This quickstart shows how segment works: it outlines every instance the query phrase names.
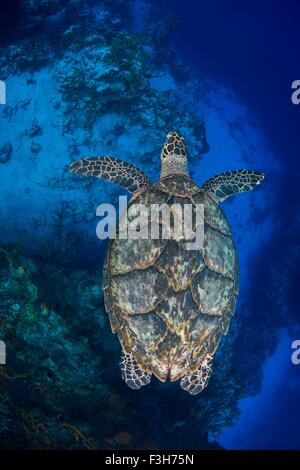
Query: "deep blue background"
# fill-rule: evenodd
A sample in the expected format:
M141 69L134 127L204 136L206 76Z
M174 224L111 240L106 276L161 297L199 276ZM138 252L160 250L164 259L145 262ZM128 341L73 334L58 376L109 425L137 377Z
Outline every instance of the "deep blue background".
M254 114L258 123L269 142L273 153L282 166L277 204L277 214L280 229L273 237L272 242L263 250L254 270L255 284L261 286L254 301L258 307L264 300L269 266L272 259L279 259L283 257L288 247L299 245L299 237L296 222L299 211L299 150L300 106L293 105L291 101L291 83L300 77L300 65L298 48L300 36L300 3L295 0L266 0L262 1L216 0L205 1L188 0L177 3L177 10L182 24L173 36L173 45L183 58L201 74L207 76L232 89L242 102L246 104ZM223 444L230 447L237 445L237 433L247 434L247 442L241 443L249 448L299 448L300 436L299 383L300 367L288 365L290 339L286 338L274 357L270 358L265 368L265 375L262 394L253 399L246 400L242 405L242 417L238 427L226 434ZM298 309L299 299L297 288L299 284L300 274L299 269L290 273L290 287L287 301L292 309ZM281 385L274 391L272 382L281 375Z

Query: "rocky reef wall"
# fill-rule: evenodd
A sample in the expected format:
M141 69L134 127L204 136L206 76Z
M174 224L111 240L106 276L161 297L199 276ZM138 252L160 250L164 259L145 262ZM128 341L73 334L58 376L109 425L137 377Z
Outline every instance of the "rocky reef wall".
M250 270L257 272L251 262L258 247L264 245L274 228L272 209L274 194L270 190L278 168L248 109L240 105L232 92L207 79L199 78L168 45L168 40L179 20L164 10L164 2L134 1L21 0L11 16L8 11L6 25L1 34L0 77L7 84L7 104L0 109L0 336L7 344L7 366L0 366L0 448L75 449L116 449L137 448L162 449L219 448L214 436L237 419L239 400L250 393L256 393L260 388L263 361L275 348L279 325L284 323L279 313L284 301L277 288L276 325L260 303L260 315L256 315L245 291L251 286ZM224 208L231 223L240 259L241 294L236 317L216 356L215 371L208 387L197 399L186 396L176 384L161 384L156 381L138 392L133 392L121 381L119 367L120 348L117 338L112 335L104 308L101 287L101 263L107 245L96 238L96 207L103 202L115 203L122 190L111 184L69 174L66 169L72 161L85 156L112 155L137 165L155 182L160 176L160 150L167 132L174 128L185 136L189 151L191 174L199 184L218 172L241 167L265 169L269 176L259 192L241 195ZM279 272L286 270L287 259L281 266L273 265L272 276L280 283ZM266 289L266 300L275 295L272 282ZM253 338L250 327L253 323L261 334ZM250 344L251 360L245 359Z

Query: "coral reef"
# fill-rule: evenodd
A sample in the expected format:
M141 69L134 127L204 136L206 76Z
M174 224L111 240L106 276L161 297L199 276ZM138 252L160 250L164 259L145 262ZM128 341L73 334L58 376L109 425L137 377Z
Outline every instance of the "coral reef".
M148 129L153 135L152 140L157 141L158 137L173 128L181 128L187 138L194 136L191 140L192 155L199 160L200 156L209 150L206 140L204 122L200 127L194 115L182 109L178 105L180 99L174 90L160 90L152 86L151 79L157 71L153 69L151 62L154 58L147 51L145 47L146 38L139 33L115 32L112 37L95 33L88 35L81 39L80 44L75 41L66 49L62 58L54 69L54 77L62 93L65 118L65 131L69 132L75 127L79 126L90 131L100 118L107 113L116 112L126 125L118 126L119 136L126 134L128 126L141 125Z
M8 103L0 111L0 142L14 141L14 157L3 180L3 192L6 202L0 205L0 216L7 219L9 228L1 233L1 241L9 241L13 232L15 241L21 241L31 254L49 256L64 265L88 259L94 243L95 209L99 203L116 200L119 191L112 186L97 191L96 182L88 179L82 181L73 179L66 171L70 162L79 156L104 154L113 155L138 165L156 182L160 171L160 152L166 133L172 129L180 129L188 144L191 163L197 164L210 149L207 142L205 116L198 116L181 101L186 91L177 88L176 57L169 62L168 54L161 55L162 49L166 49L166 37L176 25L175 19L161 17L152 21L151 26L144 24L142 29L132 29L132 11L125 0L95 4L92 0L84 3L78 1L48 2L23 0L24 21L35 27L31 30L18 29L14 38L4 44L0 56L1 78L7 79ZM17 223L12 214L25 205L30 205L33 211L22 210ZM11 172L19 175L13 191L9 179ZM1 155L1 161L7 161L11 153L7 147ZM85 224L91 222L89 232ZM76 203L73 191L77 191Z
M207 434L212 435L230 423L238 414L237 406L238 400L245 392L239 376L232 373L232 344L235 340L236 333L225 339L216 362L216 370L208 390L201 400L191 401L182 392L177 383L160 385L155 379L147 389L135 394L122 382L118 365L120 349L117 339L110 332L110 326L104 310L99 275L79 270L66 271L57 269L51 265L41 265L25 257L18 246L2 246L0 252L0 276L1 280L0 303L0 337L7 343L8 365L1 368L0 442L2 448L64 448L89 449L153 448L208 447Z
M13 149L11 142L5 142L0 148L0 163L4 164L10 160L12 155Z
M53 56L50 47L44 43L42 39L38 38L34 40L30 39L15 45L10 45L4 49L0 58L0 66L2 77L6 78L11 74L20 73L25 70L33 72L35 70L46 64Z
M66 51L62 59L58 64L54 74L62 92L66 108L65 112L75 118L75 124L78 125L78 120L82 119L81 124L88 128L94 123L96 118L107 111L113 109L118 110L128 106L141 96L147 85L147 77L146 56L138 42L131 36L125 33L116 33L113 39L96 34L89 35L82 39L80 44L72 44Z
M0 58L1 79L7 79L10 100L0 111L0 141L1 187L0 198L1 242L19 242L0 245L0 339L6 342L9 361L0 370L0 448L53 449L163 449L219 448L211 440L239 416L239 399L260 389L262 371L261 364L275 347L279 323L278 310L283 307L287 285L288 259L273 265L269 296L277 302L272 315L268 318L266 305L257 306L258 314L253 322L250 306L241 320L235 319L228 335L223 339L215 360L215 370L208 387L197 400L184 394L177 384L161 384L155 380L145 389L135 393L122 382L118 365L120 348L117 338L112 335L103 304L100 273L105 244L95 238L95 209L102 202L116 202L120 190L87 178L77 179L66 172L69 162L82 156L113 155L138 165L155 182L161 170L159 156L166 132L176 128L185 136L190 154L191 173L200 184L214 173L249 164L249 155L260 167L262 159L275 168L259 132L249 124L249 117L229 93L211 82L196 78L168 46L167 39L178 23L177 19L164 13L164 1L146 5L144 16L125 0L82 1L78 0L21 0L22 21L15 19L14 35L9 35L6 26L0 34L3 40ZM272 205L262 191L253 204L247 197L232 202L229 211L234 233L240 233L237 243L241 257L242 279L247 279L246 263L266 235L264 229ZM258 227L248 222L261 214Z
M31 145L30 150L33 155L37 155L41 150L41 146L38 142L32 141Z

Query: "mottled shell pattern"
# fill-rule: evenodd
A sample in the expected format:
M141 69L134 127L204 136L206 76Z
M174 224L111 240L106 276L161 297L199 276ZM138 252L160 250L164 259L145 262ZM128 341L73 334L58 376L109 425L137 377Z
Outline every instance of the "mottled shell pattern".
M176 381L186 373L198 369L207 353L213 355L218 347L222 335L227 333L231 318L234 313L238 289L238 273L236 253L228 223L222 210L212 198L203 192L188 176L176 174L164 177L159 182L132 199L129 205L128 215L133 204L140 203L147 205L154 204L204 204L204 244L201 250L186 250L181 240L123 240L117 239L110 242L104 267L104 279L103 283L105 306L109 316L113 333L117 333L121 344L125 352L131 354L141 369L154 373L162 381Z

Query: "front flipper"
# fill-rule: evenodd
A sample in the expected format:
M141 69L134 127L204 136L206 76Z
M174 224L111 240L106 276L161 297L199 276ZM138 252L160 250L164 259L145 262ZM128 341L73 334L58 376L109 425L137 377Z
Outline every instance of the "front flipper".
M90 157L73 162L69 167L70 172L83 175L93 176L116 183L125 189L132 193L138 192L148 187L152 186L152 184L148 177L140 170L138 168L131 164L109 156L105 156L103 157Z
M122 352L120 365L122 378L127 384L130 388L134 389L138 389L145 385L149 384L151 379L152 373L147 371L142 370L137 364L134 359L132 355Z
M199 369L195 371L189 373L189 372L185 373L182 378L180 384L181 388L187 391L192 395L195 395L199 393L207 386L210 376L212 372L212 368L213 356L209 354L207 354Z
M230 196L243 192L254 189L264 178L264 174L253 170L241 169L243 170L235 170L222 173L215 176L211 178L203 185L201 189L206 193L212 197L216 202L222 202Z

